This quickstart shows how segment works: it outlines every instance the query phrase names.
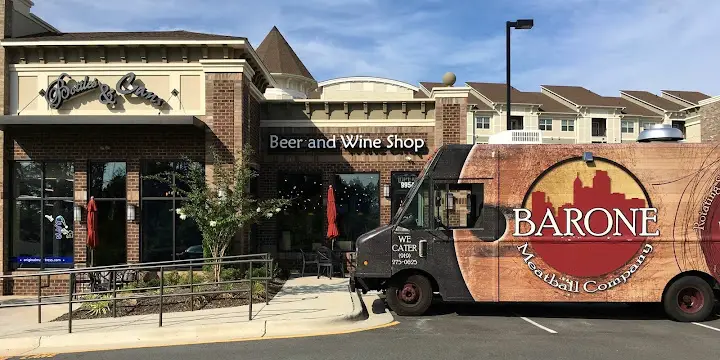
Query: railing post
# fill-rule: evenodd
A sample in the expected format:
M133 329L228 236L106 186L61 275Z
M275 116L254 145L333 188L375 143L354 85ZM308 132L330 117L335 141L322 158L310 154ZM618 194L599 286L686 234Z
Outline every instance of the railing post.
M69 283L69 287L68 310L68 333L72 333L72 321L73 313L72 315L73 310L72 306L73 302L73 298L75 285L75 273L70 273Z
M38 314L37 312L38 319L38 323L42 322L41 308L42 294L42 289L41 285L42 281L42 275L39 275L38 278Z
M115 318L117 315L117 310L116 312L117 306L116 290L117 284L117 277L116 279L117 274L116 270L113 269L111 272L112 289L113 303L113 317Z
M191 305L191 311L194 311L194 287L193 268L192 263L191 263L189 271L190 286L190 290L191 296L190 295Z
M159 295L160 299L159 310L159 327L162 327L163 317L163 304L164 282L164 267L160 266L160 287L159 291L160 291Z
M269 303L269 286L270 280L269 280L272 275L273 265L273 261L271 258L268 263L268 261L266 261L266 274L265 287L265 291L266 305L270 304Z
M250 260L249 265L249 295L249 321L253 320L252 319L252 315L253 295L253 274L252 270L253 268L253 264L252 260Z

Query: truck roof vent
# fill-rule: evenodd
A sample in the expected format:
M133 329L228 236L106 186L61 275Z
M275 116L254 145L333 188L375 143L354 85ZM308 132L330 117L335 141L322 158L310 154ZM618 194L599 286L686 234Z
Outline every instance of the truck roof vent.
M638 137L637 142L648 142L657 141L672 142L676 142L684 140L684 137L682 131L676 128L671 127L669 124L657 124L651 128L641 131Z
M489 144L542 144L542 132L539 130L507 130L491 135L488 141Z

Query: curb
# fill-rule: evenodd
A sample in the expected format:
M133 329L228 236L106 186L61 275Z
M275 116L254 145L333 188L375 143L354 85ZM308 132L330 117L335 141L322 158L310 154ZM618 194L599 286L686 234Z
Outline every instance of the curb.
M275 320L268 320L258 319L249 323L238 323L218 325L202 325L194 327L180 328L176 327L170 328L165 327L147 328L140 331L135 330L117 331L111 333L116 340L110 343L79 346L66 345L73 343L75 337L84 337L91 335L109 334L109 331L83 333L48 335L31 337L0 339L0 359L4 356L20 356L42 352L66 352L99 351L143 347L178 346L194 344L227 342L288 336L317 336L313 330L326 326L333 327L339 330L359 321L367 320L369 316L367 309L361 296L356 292L349 292L350 299L352 304L352 310L348 313L334 317L321 319ZM168 331L175 334L172 340L168 341L166 336ZM284 330L275 330L280 327ZM364 330L358 327L358 331Z

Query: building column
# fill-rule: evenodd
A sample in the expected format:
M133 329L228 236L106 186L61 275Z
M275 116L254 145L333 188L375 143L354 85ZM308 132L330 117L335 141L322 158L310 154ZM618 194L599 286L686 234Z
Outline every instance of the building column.
M140 263L140 219L141 215L140 202L140 159L128 159L126 164L127 168L126 173L126 191L127 201L126 205L134 205L137 210L135 221L129 222L126 221L126 257L128 263Z
M7 211L12 204L11 200L12 190L6 187L9 183L8 178L12 175L7 165L12 158L12 153L8 154L6 140L6 135L4 131L0 130L0 144L3 148L0 152L0 181L2 184L2 191L0 191L0 201L2 201L0 208L0 221L2 221L2 234L0 234L0 274L7 274L9 270L9 243L12 238L9 233L10 211ZM6 55L8 51L5 47L0 47L0 92L0 107L3 115L9 114L9 93L8 88L9 82L9 70ZM0 39L8 38L12 36L13 1L9 0L0 0L0 20L2 23L0 26ZM0 294L3 295L10 293L11 289L0 279Z
M86 267L87 256L87 208L88 192L87 159L76 159L74 162L74 204L82 209L80 218L74 219L73 241L74 245L73 259L74 267L79 268Z
M720 101L715 101L702 106L699 111L700 131L700 136L701 142L715 142L720 140Z
M258 146L259 133L259 121L261 116L260 101L252 92L253 85L251 81L254 71L246 65L245 60L233 59L217 61L201 61L205 72L206 114L203 119L208 127L205 134L205 158L207 181L211 183L214 166L232 166L238 159L238 153L245 144L250 144L256 152L251 166L257 167ZM244 254L250 252L249 229L242 229L233 240L228 254ZM222 164L213 164L212 148L217 154Z
M467 137L467 113L468 99L471 89L470 87L442 87L438 88L433 88L432 95L436 102L435 109L435 149L446 144L461 144L466 143Z

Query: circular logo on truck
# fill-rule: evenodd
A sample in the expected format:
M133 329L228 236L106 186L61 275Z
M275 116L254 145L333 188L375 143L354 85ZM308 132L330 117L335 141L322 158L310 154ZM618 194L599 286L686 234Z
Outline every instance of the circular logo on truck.
M591 163L587 163L580 158L573 158L554 165L537 178L525 196L522 209L515 209L516 223L514 236L525 238L530 245L532 253L556 271L565 275L584 278L597 277L616 272L635 259L649 236L657 236L656 224L657 215L642 184L625 168L609 160L597 158ZM524 255L529 255L526 245Z
M698 214L697 220L693 226L698 233L700 238L700 244L709 269L713 276L720 278L720 240L720 209L720 174L716 175L712 186L703 197Z

